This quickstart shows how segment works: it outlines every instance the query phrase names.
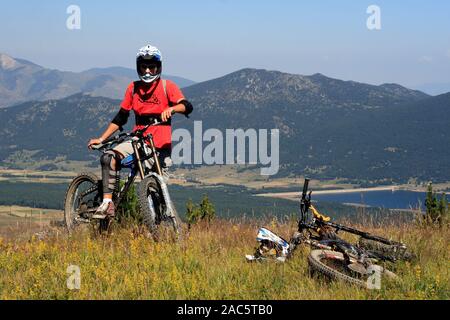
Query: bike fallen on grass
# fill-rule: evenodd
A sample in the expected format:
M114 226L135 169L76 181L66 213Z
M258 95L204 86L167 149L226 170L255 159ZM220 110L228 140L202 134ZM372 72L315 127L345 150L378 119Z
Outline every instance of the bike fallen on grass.
M309 179L305 179L300 204L300 217L297 230L288 242L284 239L265 228L260 229L257 236L257 240L260 244L253 255L246 255L247 261L262 261L270 259L281 262L291 258L296 248L301 245L306 245L313 248L308 257L308 263L311 270L333 279L342 280L365 288L374 289L370 279L375 274L393 279L399 278L393 272L387 269L384 264L394 263L401 260L410 261L414 257L408 250L405 244L374 235L346 226L332 222L330 218L320 213L311 203L312 190L308 192ZM360 237L357 244L353 244L338 236L340 230Z

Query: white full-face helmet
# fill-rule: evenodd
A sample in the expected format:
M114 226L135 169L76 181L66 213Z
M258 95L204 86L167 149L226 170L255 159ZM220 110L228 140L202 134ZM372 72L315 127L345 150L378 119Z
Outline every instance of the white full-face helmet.
M162 70L162 56L160 51L155 47L150 45L146 45L139 50L136 57L136 66L139 77L143 82L147 83L151 83L156 80L160 78ZM149 73L144 71L148 67L152 71Z

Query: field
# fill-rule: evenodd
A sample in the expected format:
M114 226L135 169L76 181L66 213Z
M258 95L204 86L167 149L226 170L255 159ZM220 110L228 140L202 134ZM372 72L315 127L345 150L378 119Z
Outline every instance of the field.
M45 230L50 226L62 221L63 217L63 212L59 210L45 209L39 209L27 207L13 206L0 206L0 237L2 236L7 238L13 235L17 238L25 238L30 236L31 232L41 232Z
M448 228L424 228L405 218L406 223L394 218L399 214L388 215L365 209L372 219L362 225L361 219L355 220L360 209L322 203L319 208L336 219L350 213L354 226L376 234L405 242L418 257L413 263L398 263L394 270L401 278L397 282L383 281L381 290L369 291L338 282L330 282L323 278L310 275L307 263L308 248L300 248L288 263L246 263L244 255L253 253L256 245L255 237L259 226L265 226L288 239L295 228L295 223L287 217L298 211L298 202L287 200L253 196L263 192L300 191L301 180L255 180L254 176L230 171L211 171L207 168L202 171L175 171L180 184L170 185L171 195L182 217L186 201L191 197L197 204L205 193L216 206L218 219L209 225L201 224L192 228L181 245L168 242L156 243L144 236L143 231L133 225L114 227L113 234L107 237L96 236L90 230L69 236L58 224L62 219L62 210L30 208L41 205L40 201L57 209L61 208L67 184L74 172L8 171L0 174L4 179L0 183L0 203L8 204L15 199L29 207L0 206L0 299L450 299L450 235ZM77 265L81 273L81 286L79 290L69 290L67 267ZM329 181L320 185L313 181L314 189L353 188L342 181ZM213 185L218 183L229 183L229 185Z
M259 170L252 169L244 170L246 166L230 165L217 165L215 166L204 166L197 168L186 169L177 167L171 170L172 176L171 183L184 186L191 186L225 184L239 186L243 186L253 189L278 188L290 188L295 187L299 188L303 183L303 177L283 178L274 178L259 175ZM67 161L60 163L58 170L46 171L30 168L25 170L15 169L0 168L0 181L38 183L69 183L72 178L79 172L91 171L100 176L100 167L96 168L88 166L88 163L71 161L67 166ZM335 180L324 183L316 181L319 187L332 188L339 188L352 187L351 183L346 185L344 180Z
M33 237L28 239L8 238L0 239L0 299L446 299L450 299L449 248L450 234L447 229L424 228L414 224L401 225L365 226L366 230L403 241L409 245L418 258L414 263L399 263L395 270L401 279L394 282L382 282L381 290L369 290L361 289L339 282L330 282L322 278L310 275L306 259L309 249L303 248L298 250L292 260L285 263L246 263L243 255L253 253L256 243L255 238L258 227L264 225L281 235L288 237L294 229L294 222L273 220L261 221L242 219L233 221L218 220L209 225L198 225L192 229L181 245L168 242L156 243L148 239L135 227L115 227L112 236L98 237L87 231L68 236L62 229L52 227L53 233L43 240ZM68 290L66 283L70 275L66 271L71 264L80 267L81 283L79 290Z
M188 168L174 167L171 171L171 175L170 184L185 187L200 187L220 185L228 185L232 186L243 187L263 193L283 193L300 190L304 181L304 177L300 176L281 178L277 178L265 176L261 176L258 169L252 169L244 165L216 165L214 166L204 166L196 168ZM80 172L95 172L99 177L101 176L100 167L92 167L88 162L65 161L61 161L57 170L46 171L35 169L32 167L25 170L19 169L11 169L0 167L0 182L38 183L49 184L67 184ZM311 185L316 190L350 190L362 187L358 183L352 182L345 179L337 179L330 180L319 180L311 179ZM408 184L379 186L374 185L369 180L364 183L369 184L368 188L391 188L399 190L421 191L426 192L427 184L422 183L418 184L415 180ZM433 184L433 189L438 192L444 192L450 190L450 182ZM283 194L274 196L284 198ZM34 167L39 167L37 163Z

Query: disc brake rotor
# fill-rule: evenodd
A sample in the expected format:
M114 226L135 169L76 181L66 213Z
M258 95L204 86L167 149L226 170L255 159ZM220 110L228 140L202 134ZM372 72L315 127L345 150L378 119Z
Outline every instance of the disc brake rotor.
M352 263L346 266L352 271L358 273L362 275L366 275L368 274L368 270L367 269L363 264L359 263Z

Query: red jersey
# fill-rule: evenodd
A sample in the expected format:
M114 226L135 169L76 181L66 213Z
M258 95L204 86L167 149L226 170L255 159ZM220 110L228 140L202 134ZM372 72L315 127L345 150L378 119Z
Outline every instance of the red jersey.
M135 116L145 116L149 115L160 116L163 111L185 99L184 96L178 86L170 80L166 80L166 94L165 94L162 80L158 80L148 85L143 82L136 82L139 85L135 89L135 82L132 82L127 88L124 98L121 104L121 108L128 111L134 110ZM167 125L163 125L153 126L147 129L146 134L151 133L153 137L156 148L171 148L171 124ZM145 125L136 125L132 131L145 127Z

